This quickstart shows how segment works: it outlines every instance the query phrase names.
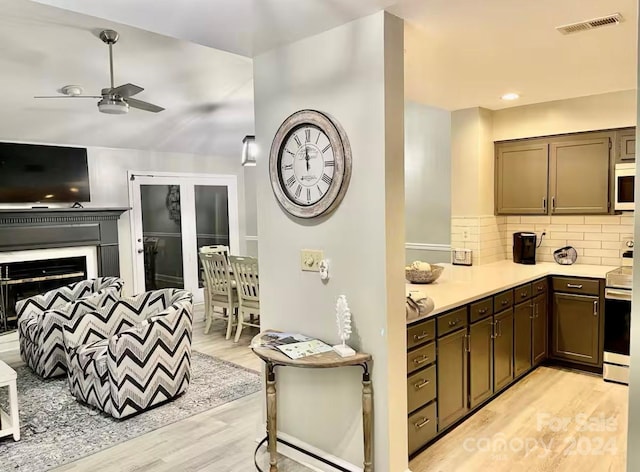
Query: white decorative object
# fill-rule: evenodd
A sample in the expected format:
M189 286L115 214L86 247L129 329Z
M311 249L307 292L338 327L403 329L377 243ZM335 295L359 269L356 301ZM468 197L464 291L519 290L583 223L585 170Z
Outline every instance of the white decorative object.
M338 298L336 305L336 321L338 330L338 334L342 342L340 345L333 346L334 351L342 357L348 357L353 356L357 353L352 348L346 345L346 341L349 339L352 332L351 321L351 313L347 301L346 296L340 295Z
M322 259L319 264L318 266L321 280L328 280L329 278L329 261L326 259Z

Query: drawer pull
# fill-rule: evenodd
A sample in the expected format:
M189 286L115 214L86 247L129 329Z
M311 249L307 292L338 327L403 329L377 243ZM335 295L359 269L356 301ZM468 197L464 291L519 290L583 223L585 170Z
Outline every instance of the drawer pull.
M428 337L429 337L429 334L425 331L423 331L423 333L419 335L414 335L413 337L415 341L419 341Z
M413 362L417 365L423 364L429 360L429 356L425 355L421 355L423 356L414 359Z
M455 319L457 320L449 321L448 324L451 328L452 327L456 325L460 322L460 319Z
M568 283L567 286L569 288L578 289L582 289L583 287L583 285L581 284L574 284Z
M430 383L430 380L426 379L424 379L420 382L418 382L414 384L415 389L418 390L426 386Z
M529 295L528 294L527 292L521 292L521 298L525 298Z
M536 289L539 293L540 292L544 290L544 286L542 285L540 285L536 287Z
M488 309L486 308L481 308L483 309L479 309L478 312L481 315L483 315L487 313Z
M501 301L501 305L504 306L508 304L510 302L506 299L505 299Z
M420 422L414 423L414 425L416 429L420 429L427 425L430 421L430 419L428 418L423 418Z

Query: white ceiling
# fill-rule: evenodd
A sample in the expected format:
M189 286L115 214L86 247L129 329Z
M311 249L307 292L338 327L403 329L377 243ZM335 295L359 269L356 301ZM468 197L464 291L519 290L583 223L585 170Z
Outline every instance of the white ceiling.
M405 76L407 96L414 100L452 110L476 106L494 109L636 88L637 60L637 0L485 0L479 1L457 0L418 0L397 5L391 10L411 23L405 34L406 63ZM554 27L615 13L620 12L626 21L618 25L565 36L556 31ZM522 98L514 102L505 102L499 99L505 92L519 92Z
M253 133L253 100L252 61L248 58L111 22L24 0L0 0L0 91L2 98L0 113L0 140L4 140L113 147L194 153L239 158L243 136ZM146 89L135 97L166 107L165 111L155 114L133 109L126 115L106 115L98 112L94 99L70 99L34 100L33 95L55 95L57 89L66 84L80 84L87 94L95 94L108 85L108 49L95 34L106 27L116 29L122 37L114 47L115 85L131 82Z

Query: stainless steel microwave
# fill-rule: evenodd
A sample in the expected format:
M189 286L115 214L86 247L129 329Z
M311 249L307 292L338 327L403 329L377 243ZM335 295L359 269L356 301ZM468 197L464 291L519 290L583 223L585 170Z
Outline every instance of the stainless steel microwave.
M615 210L634 211L634 189L635 183L636 163L624 163L622 164L616 164L615 169Z

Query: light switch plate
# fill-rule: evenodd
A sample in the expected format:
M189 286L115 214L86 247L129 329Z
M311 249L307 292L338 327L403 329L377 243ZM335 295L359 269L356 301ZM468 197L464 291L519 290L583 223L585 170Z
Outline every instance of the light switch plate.
M323 252L322 250L315 250L303 249L300 254L301 256L301 270L304 271L319 272L319 264L322 259L324 259Z

